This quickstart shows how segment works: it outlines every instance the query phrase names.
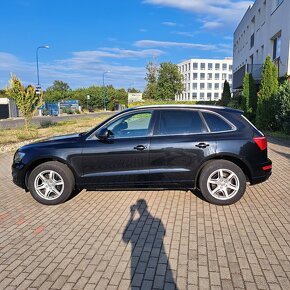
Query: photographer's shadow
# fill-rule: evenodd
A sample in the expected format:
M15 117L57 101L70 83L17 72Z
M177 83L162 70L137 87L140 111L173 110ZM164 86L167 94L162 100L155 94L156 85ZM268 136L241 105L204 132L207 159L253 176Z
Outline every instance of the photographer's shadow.
M148 210L147 202L143 199L139 199L136 203L130 207L130 217L123 233L123 241L127 243L131 242L131 288L138 287L142 287L142 289L151 289L155 288L160 289L178 289L173 277L173 273L164 248L163 240L165 233L165 229L161 220L152 216ZM136 218L137 213L140 217Z

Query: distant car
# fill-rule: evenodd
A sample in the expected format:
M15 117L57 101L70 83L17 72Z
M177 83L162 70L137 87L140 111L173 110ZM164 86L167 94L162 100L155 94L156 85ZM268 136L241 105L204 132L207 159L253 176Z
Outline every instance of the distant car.
M245 191L247 182L254 184L265 181L271 174L272 162L267 157L267 141L263 134L257 129L242 115L242 111L229 108L213 106L165 105L163 106L145 106L128 109L113 116L88 132L52 138L48 140L23 146L15 154L12 169L13 181L19 186L30 191L33 197L41 203L50 205L62 203L70 197L74 190L105 188L174 188L199 189L206 200L214 204L223 205L233 204L241 198Z

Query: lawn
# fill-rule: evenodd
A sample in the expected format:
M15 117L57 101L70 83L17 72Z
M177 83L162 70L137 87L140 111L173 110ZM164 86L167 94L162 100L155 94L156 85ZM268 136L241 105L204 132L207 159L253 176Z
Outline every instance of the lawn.
M77 133L86 131L92 128L107 118L109 116L102 116L100 117L90 118L86 117L78 119L71 120L54 123L48 121L44 121L38 126L32 126L28 133L24 128L8 129L4 129L0 130L0 145L5 145L17 143L24 141L31 140L46 138L54 136L67 134L76 132Z

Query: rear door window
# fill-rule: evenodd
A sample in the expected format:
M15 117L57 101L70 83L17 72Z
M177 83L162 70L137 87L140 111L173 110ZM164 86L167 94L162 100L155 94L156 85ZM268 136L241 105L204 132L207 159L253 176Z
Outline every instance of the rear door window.
M159 126L155 135L174 135L187 134L202 133L207 132L206 126L204 124L198 112L191 110L160 110Z
M202 112L202 114L211 132L217 132L228 131L233 130L232 126L225 120L221 117L215 114L206 112Z

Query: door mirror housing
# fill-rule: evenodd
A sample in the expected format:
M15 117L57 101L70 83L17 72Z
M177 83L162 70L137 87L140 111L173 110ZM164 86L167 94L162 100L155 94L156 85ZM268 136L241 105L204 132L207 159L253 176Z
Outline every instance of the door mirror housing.
M108 139L109 135L109 130L106 128L102 128L96 135L96 137L100 140L104 140Z

